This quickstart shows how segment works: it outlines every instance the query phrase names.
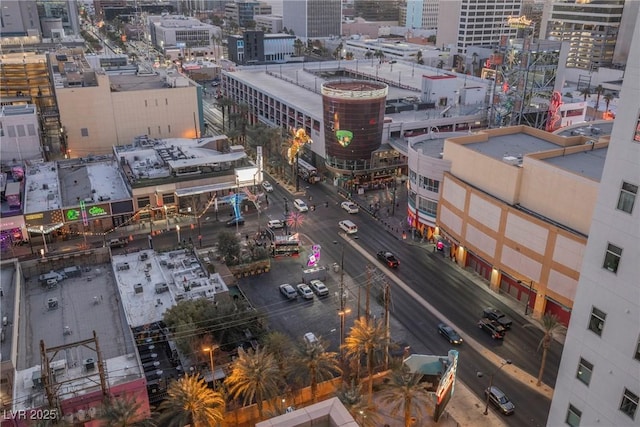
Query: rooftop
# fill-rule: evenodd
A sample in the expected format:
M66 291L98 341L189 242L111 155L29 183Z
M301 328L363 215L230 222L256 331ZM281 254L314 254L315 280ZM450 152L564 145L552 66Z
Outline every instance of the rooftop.
M151 324L162 320L165 311L173 306L180 300L204 298L215 300L220 294L228 293L228 287L218 273L208 273L206 269L192 253L184 250L175 251L156 255L151 249L139 252L112 256L112 262L116 277L116 281L128 324L133 328Z
M136 356L133 336L129 333L124 333L128 328L125 322L111 266L100 262L100 254L77 253L78 254L49 258L44 263L40 260L23 263L25 282L22 293L22 304L29 315L20 319L21 340L18 344L17 370L14 388L14 409L38 407L46 402L44 391L39 383L41 358L40 347L41 340L47 348L70 346L64 351L57 351L55 356L49 354L57 383L61 384L59 394L66 398L99 390L98 370L94 368L88 369L84 361L92 358L97 362L96 350L89 345L73 345L77 342L92 339L94 332L100 345L101 357L105 361L108 380L111 386L142 377L142 371ZM49 273L42 273L51 265L73 265L75 260L75 266L53 270Z
M560 148L559 146L549 141L528 133L520 132L516 132L503 135L491 135L487 141L466 144L465 147L496 159L501 160L505 157L513 157L520 158L528 154Z
M147 186L161 181L187 179L203 178L209 175L214 176L234 174L232 169L249 165L249 161L244 151L228 151L226 136L220 135L211 137L196 139L175 138L162 140L149 138L145 136L137 138L132 144L114 147L115 154L123 168L125 176L132 186Z
M348 79L371 79L388 84L387 99L401 99L415 97L420 97L422 85L423 76L444 76L443 70L400 60L392 64L388 63L380 64L378 60L351 60L252 66L237 67L234 71L226 72L228 76L276 97L286 103L295 106L301 111L313 117L322 119L322 99L320 94L322 86L327 82L340 80L339 71L350 73ZM447 75L458 77L459 87L475 85L487 85L486 81L479 78L447 72ZM403 112L407 118L400 118L401 113L387 115L399 121L427 119L428 112L417 112L421 117L416 117L416 111ZM481 108L477 106L469 106L465 111L459 111L460 115L474 114ZM456 115L457 108L449 110L449 115Z
M566 170L585 176L599 182L601 179L608 148L600 148L587 151L563 155L545 159L545 162Z
M118 167L118 163L110 156L93 157L63 160L55 162L37 163L28 165L26 171L25 214L40 212L72 206L78 206L81 201L88 203L98 203L102 201L126 199L130 197Z

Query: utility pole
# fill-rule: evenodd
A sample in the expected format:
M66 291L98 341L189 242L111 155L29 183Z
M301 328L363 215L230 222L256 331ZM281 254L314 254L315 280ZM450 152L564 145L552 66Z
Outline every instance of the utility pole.
M385 358L384 362L385 370L387 370L389 366L389 354L390 332L390 287L389 283L385 281L384 284L384 309L385 339Z
M366 267L367 287L366 289L365 316L368 322L369 320L371 315L370 308L370 302L371 280L372 282L371 275L371 270L369 265L367 265Z

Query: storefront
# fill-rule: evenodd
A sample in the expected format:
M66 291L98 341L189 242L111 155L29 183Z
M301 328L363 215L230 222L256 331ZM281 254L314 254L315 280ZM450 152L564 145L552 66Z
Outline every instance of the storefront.
M64 226L63 215L62 210L58 209L54 210L28 214L24 215L25 225L32 247L35 245L43 245L46 247L46 243L52 243L55 239L54 233ZM48 252L47 247L44 252Z
M26 230L24 219L22 215L18 216L4 217L0 218L0 247L3 252L9 251L12 246L27 244L29 239Z

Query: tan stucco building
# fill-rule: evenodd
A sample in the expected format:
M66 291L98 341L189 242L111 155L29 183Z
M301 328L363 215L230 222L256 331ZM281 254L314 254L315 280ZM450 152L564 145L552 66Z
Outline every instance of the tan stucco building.
M60 112L61 123L67 136L68 157L79 157L112 153L112 146L130 144L136 136L147 135L152 138L194 138L202 135L204 122L200 101L200 88L181 75L110 75L101 69L91 69L81 57L58 56L51 61L54 69L55 92Z
M451 161L451 170L444 175L437 216L437 233L451 244L449 255L460 264L473 270L488 280L492 289L508 293L525 304L525 312L533 311L534 317L549 312L558 315L561 320L568 323L608 145L608 136L597 140L583 136L565 137L523 126L481 131L471 135L446 139L442 158Z

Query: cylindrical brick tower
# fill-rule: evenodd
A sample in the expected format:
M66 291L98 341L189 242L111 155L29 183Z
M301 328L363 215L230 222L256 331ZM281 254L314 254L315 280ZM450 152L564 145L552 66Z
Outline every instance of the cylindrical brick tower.
M323 110L326 156L326 165L337 171L348 171L355 172L367 170L370 164L372 153L380 147L382 139L385 105L388 88L386 84L378 82L358 80L342 80L326 82L322 87Z

